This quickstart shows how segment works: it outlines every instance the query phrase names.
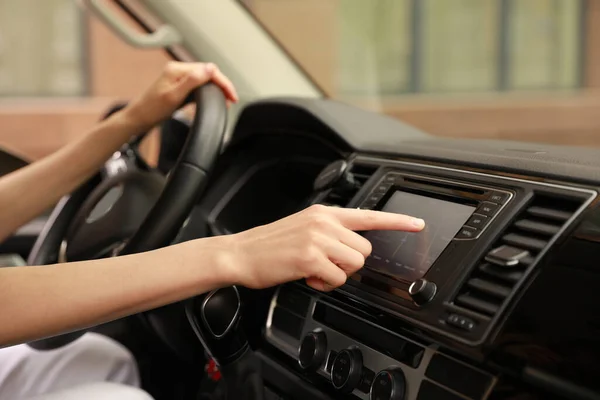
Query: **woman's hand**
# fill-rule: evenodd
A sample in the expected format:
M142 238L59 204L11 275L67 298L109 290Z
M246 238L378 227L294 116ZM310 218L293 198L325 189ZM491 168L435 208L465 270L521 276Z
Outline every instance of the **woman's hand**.
M129 121L141 131L146 131L167 118L177 109L181 106L186 97L191 91L204 84L211 81L218 85L223 91L228 102L238 102L238 96L231 81L212 63L194 63L170 62L156 81L138 98L129 104L124 111Z
M308 285L318 290L326 291L345 284L347 277L363 267L366 258L371 252L371 245L369 241L353 231L380 230L398 230L416 232L423 229L425 221L403 215L366 210L335 208L316 205L276 222L227 237L231 244L232 259L234 266L234 283L251 288L263 288L300 279L306 279Z

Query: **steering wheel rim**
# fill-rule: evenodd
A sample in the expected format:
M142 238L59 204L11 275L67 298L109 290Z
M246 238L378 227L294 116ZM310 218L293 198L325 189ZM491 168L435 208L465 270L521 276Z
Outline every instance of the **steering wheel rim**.
M225 138L227 118L227 110L225 97L221 89L211 82L198 88L189 95L184 104L194 101L198 107L186 141L177 162L169 175L162 192L135 233L117 255L124 255L147 251L167 246L174 240L197 200L206 188L207 179L221 150ZM28 265L44 265L57 262L60 245L69 228L70 223L78 208L93 191L102 178L96 174L72 193L62 198L56 206L36 242L28 259ZM38 340L28 343L31 347L42 350L54 349L65 345L80 337L87 330L80 330Z

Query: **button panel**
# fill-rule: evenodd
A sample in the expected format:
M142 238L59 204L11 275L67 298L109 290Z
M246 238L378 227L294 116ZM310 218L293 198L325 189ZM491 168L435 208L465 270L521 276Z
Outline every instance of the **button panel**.
M509 201L512 196L512 192L495 189L482 187L464 183L465 187L474 187L483 191L479 196L469 197L467 204L472 204L473 201L477 202L477 208L469 219L454 238L457 240L473 240L478 238L488 226L492 220ZM388 195L393 188L397 185L398 190L402 190L402 186L405 185L410 174L405 175L395 172L390 172L383 176L380 180L365 197L357 208L364 209L377 209L380 204ZM460 183L455 183L456 186L464 185ZM425 192L422 196L428 196ZM444 184L447 181L441 180ZM436 185L432 182L432 186Z
M450 314L446 320L448 324L453 326L467 331L471 331L475 326L475 322L471 319L457 314Z
M309 313L302 329L303 337L314 332L322 332L326 335L328 344L327 361L322 363L317 370L303 373L318 375L327 380L339 393L351 393L356 398L362 400L374 399L413 400L422 398L422 385L428 381L426 374L433 358L437 353L435 346L424 347L397 333L389 333L407 342L400 353L407 353L407 357L397 357L392 353L380 351L366 344L358 338L354 338L328 327L313 319L314 313ZM267 324L265 333L267 341L283 352L298 360L298 347L301 341L293 338ZM312 297L310 309L314 309L320 300ZM271 304L269 319L277 305L277 300ZM405 363L404 358L413 358L415 362ZM370 323L357 316L351 316L364 323ZM457 319L458 325L469 325L467 318L463 324ZM418 349L415 353L412 348Z

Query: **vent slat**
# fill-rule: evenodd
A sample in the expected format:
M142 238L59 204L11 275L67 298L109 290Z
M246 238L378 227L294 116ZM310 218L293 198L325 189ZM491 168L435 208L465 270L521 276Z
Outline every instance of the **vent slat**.
M506 243L516 247L528 250L533 250L537 252L543 250L547 243L547 241L542 240L518 234L514 233L510 233L502 237L502 240Z
M533 263L534 259L535 258L529 255L525 257L524 257L519 260L519 264L525 266L531 265Z
M540 218L544 218L561 222L565 222L571 217L572 213L568 211L553 209L546 207L536 206L532 206L527 209L527 213L533 216Z
M507 287L479 278L474 278L467 281L467 286L471 288L497 298L503 299L509 296L511 291L511 287Z
M554 225L533 220L529 219L524 219L516 222L515 225L518 228L523 231L546 236L553 236L559 232L561 225Z
M499 305L474 297L468 294L462 294L455 299L455 303L459 305L476 311L481 312L487 315L493 315L498 311Z
M487 275L507 282L511 284L517 283L523 276L523 271L514 270L514 268L505 268L494 265L487 263L483 263L485 264L480 265L479 270L483 273Z

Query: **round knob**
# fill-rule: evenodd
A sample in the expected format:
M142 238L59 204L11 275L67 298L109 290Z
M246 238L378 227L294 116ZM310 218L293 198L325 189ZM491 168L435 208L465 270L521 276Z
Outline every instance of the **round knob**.
M381 371L377 374L373 381L370 392L370 400L403 400L405 397L405 392L406 386L404 374L400 369L389 369Z
M409 294L413 300L415 304L419 305L423 305L427 303L432 300L435 295L437 291L437 287L434 282L430 282L424 279L418 279L411 284L409 288Z
M327 338L325 333L320 331L316 332L310 332L303 338L298 351L298 361L301 368L305 370L317 370L323 363L327 356Z
M342 190L355 188L355 181L352 174L349 171L349 164L344 160L338 160L329 164L322 170L314 181L313 186L315 191L322 191L338 185Z
M343 393L350 393L357 387L361 380L363 363L361 350L355 348L351 348L340 351L333 362L331 373L331 380L334 388Z

